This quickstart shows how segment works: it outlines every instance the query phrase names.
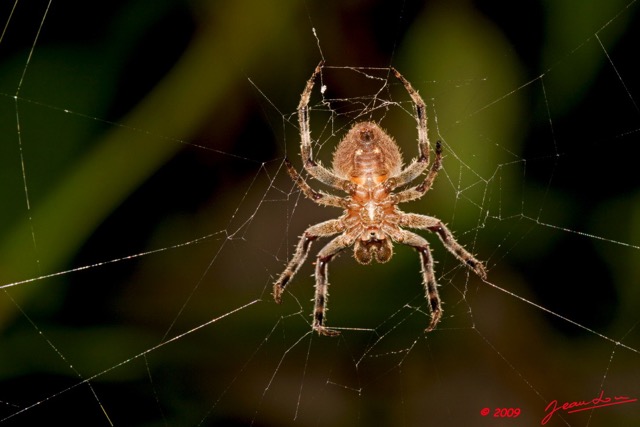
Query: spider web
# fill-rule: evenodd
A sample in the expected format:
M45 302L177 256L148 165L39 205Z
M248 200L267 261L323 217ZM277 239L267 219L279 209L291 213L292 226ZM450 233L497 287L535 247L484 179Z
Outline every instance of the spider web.
M640 375L638 193L634 149L640 127L636 73L637 2L586 7L556 1L544 10L532 5L530 19L518 21L523 11L427 3L334 5L296 4L281 8L250 2L211 5L164 2L80 3L15 0L0 8L0 125L2 129L0 297L0 425L39 425L58 417L73 425L425 425L496 425L496 415L515 425L539 425L553 402L574 404L551 415L546 425L635 425L639 419ZM428 319L416 252L396 244L393 260L383 265L359 266L347 251L331 262L328 325L343 331L338 339L311 334L312 261L308 261L288 288L281 306L274 305L269 292L306 226L340 215L336 209L322 208L305 199L288 177L282 162L286 154L301 171L296 106L305 82L319 59L327 60L310 100L314 152L325 165L342 135L358 120L376 120L395 138L408 162L417 152L415 121L409 96L388 71L391 64L406 76L427 101L430 140L444 143L444 166L431 192L401 209L438 217L448 224L461 244L487 263L489 278L482 282L450 256L434 236L423 233L431 242L445 313L436 331L424 335ZM354 23L355 17L368 16L366 25Z

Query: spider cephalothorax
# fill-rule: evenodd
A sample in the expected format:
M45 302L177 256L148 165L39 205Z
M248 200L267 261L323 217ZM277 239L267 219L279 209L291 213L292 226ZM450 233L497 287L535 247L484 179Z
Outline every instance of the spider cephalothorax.
M339 234L318 252L315 268L315 302L313 329L323 335L336 335L340 332L324 327L328 286L328 262L343 249L353 246L355 259L360 263L367 264L374 260L381 263L387 262L393 254L392 242L409 245L417 250L421 258L423 279L432 318L426 331L434 329L443 314L433 270L433 263L428 242L422 237L401 227L424 229L436 233L446 248L463 263L485 280L486 274L483 264L461 246L442 222L436 218L424 215L405 213L398 209L397 204L420 198L429 190L441 166L442 150L440 143L436 143L434 160L423 182L415 187L406 188L395 193L392 191L405 186L422 174L429 166L430 146L427 134L427 125L424 101L403 76L393 68L394 76L402 82L415 104L418 133L419 156L403 169L401 153L395 141L374 122L357 122L339 143L334 153L332 171L315 162L312 156L309 124L308 105L315 78L322 68L320 63L306 84L298 108L301 142L301 153L304 167L312 177L325 184L348 193L348 197L340 197L312 189L285 158L288 172L306 196L318 204L343 208L342 217L310 226L303 234L287 267L274 284L274 300L280 303L285 288L307 257L312 242L318 238Z

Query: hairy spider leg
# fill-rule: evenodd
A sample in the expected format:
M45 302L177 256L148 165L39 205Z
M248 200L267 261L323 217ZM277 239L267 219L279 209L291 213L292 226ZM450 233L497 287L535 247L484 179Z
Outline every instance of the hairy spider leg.
M315 292L315 303L313 317L313 329L321 335L332 336L336 336L341 332L324 327L324 322L326 319L328 292L328 265L332 258L344 249L354 244L355 239L343 234L335 238L322 248L317 256L315 273L316 277Z
M340 197L320 191L315 190L308 185L293 166L289 160L285 158L285 165L290 176L295 183L301 190L306 197L317 203L322 205L346 208L348 206L348 202L344 198Z
M315 69L314 72L308 81L302 94L298 107L298 117L301 140L301 153L303 166L308 173L316 179L325 184L341 190L349 192L353 190L354 184L348 180L340 178L313 159L312 152L310 128L310 121L308 107L312 90L314 86L316 77L320 72L324 62L320 62Z
M437 287L434 270L434 264L429 245L426 239L410 231L399 228L395 230L390 230L389 234L394 241L414 248L419 254L421 262L421 269L426 297L428 303L428 307L431 319L426 332L433 330L442 317L443 311Z
M311 243L319 237L324 237L333 235L345 231L339 219L334 219L310 226L301 236L296 248L294 255L289 262L284 270L275 282L273 286L273 294L275 302L280 304L282 300L282 295L287 285L298 271L300 267L306 259L310 249Z
M424 215L409 213L404 213L401 217L399 226L404 226L409 228L422 229L430 231L437 234L444 246L459 260L470 268L482 279L486 279L487 275L483 263L478 260L461 245L457 242L449 229L439 219Z
M418 199L425 195L425 193L430 190L437 175L442 166L442 146L439 140L437 141L435 151L436 155L429 172L424 180L420 185L403 190L399 192L394 196L397 198L397 203L402 203Z
M426 106L422 98L407 79L394 68L391 69L395 76L404 86L413 101L416 115L418 135L418 142L419 156L417 160L415 158L395 179L395 187L400 187L412 181L422 174L429 164L430 160L430 145L428 137L428 132L426 110Z

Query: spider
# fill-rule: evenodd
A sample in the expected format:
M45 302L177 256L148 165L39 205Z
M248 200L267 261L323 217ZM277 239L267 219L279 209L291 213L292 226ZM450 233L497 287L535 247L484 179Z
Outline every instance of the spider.
M487 279L484 265L458 243L445 225L436 217L402 212L396 205L422 197L431 187L442 165L442 147L439 140L434 147L435 158L424 180L417 186L394 191L410 183L424 173L429 166L430 146L427 134L426 106L422 98L406 78L392 67L391 71L404 86L414 103L417 123L419 156L403 169L400 150L394 140L376 123L369 121L356 122L339 143L333 155L332 169L327 168L314 160L312 153L308 104L315 80L324 65L321 61L307 82L298 106L302 163L309 175L324 184L347 193L345 198L311 188L286 158L285 163L289 174L306 197L321 205L337 207L344 209L342 216L310 226L302 234L293 256L280 276L274 283L273 294L276 303L281 303L284 290L307 258L312 242L318 238L339 234L318 252L315 264L315 305L313 315L313 328L319 335L338 336L340 332L325 326L328 291L328 264L343 249L353 246L355 261L367 265L373 260L384 264L393 256L393 242L412 246L419 254L430 319L426 332L433 330L440 320L443 313L434 273L433 260L427 239L402 227L433 231L453 255L482 279Z

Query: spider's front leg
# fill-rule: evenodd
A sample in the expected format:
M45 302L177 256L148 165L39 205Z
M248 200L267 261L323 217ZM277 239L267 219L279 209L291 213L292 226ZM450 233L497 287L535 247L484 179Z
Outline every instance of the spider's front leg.
M437 287L434 270L433 259L427 240L416 234L406 230L396 229L391 234L394 241L413 247L419 253L421 262L421 268L426 297L431 318L428 326L425 331L428 332L435 329L441 318L443 313L442 306Z
M338 254L343 249L352 245L355 239L351 237L347 234L343 234L330 241L318 254L316 262L315 277L316 275L315 296L315 303L313 317L313 329L321 335L330 336L335 336L341 333L335 330L329 329L324 326L324 322L326 318L326 307L328 295L328 265L332 258Z
M302 235L299 241L294 254L285 269L274 283L273 288L273 294L275 302L280 304L282 299L282 295L287 285L297 272L306 259L312 242L319 237L326 237L343 231L344 227L339 219L333 219L309 227Z
M417 214L403 213L399 222L400 226L428 230L437 234L443 244L454 256L471 269L482 279L487 279L487 274L483 263L477 259L461 245L456 240L451 232L439 219L424 215Z

